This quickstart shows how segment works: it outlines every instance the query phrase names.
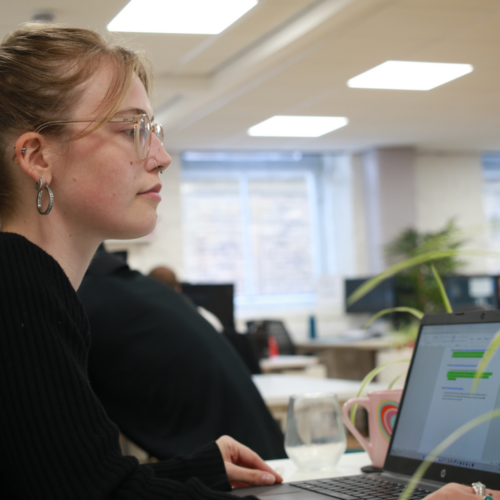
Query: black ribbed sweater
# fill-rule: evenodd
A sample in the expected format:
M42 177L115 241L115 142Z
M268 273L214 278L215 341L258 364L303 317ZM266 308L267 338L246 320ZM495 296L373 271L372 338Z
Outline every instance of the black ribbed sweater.
M215 443L208 445L191 456L153 464L139 465L135 458L123 456L119 448L118 429L109 419L89 384L87 373L87 360L90 338L87 318L74 290L59 264L47 253L21 236L10 233L0 233L0 454L0 498L31 500L124 499L202 499L213 500L235 498L221 491L230 489L220 453Z

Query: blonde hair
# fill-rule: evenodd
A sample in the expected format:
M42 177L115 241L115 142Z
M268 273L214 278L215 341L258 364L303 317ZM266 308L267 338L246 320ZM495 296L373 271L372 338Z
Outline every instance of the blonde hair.
M116 113L132 84L135 76L140 78L149 96L151 90L152 78L149 62L139 53L107 41L94 31L46 24L27 24L6 37L0 46L0 113L1 123L0 146L0 218L4 219L14 213L17 198L12 170L13 166L12 141L16 136L28 131L33 131L44 122L67 119L81 96L82 85L94 76L105 63L113 68L113 77L100 108L104 114L97 124L88 129L85 135L100 127ZM43 130L44 134L60 138L64 136L64 125L54 125Z

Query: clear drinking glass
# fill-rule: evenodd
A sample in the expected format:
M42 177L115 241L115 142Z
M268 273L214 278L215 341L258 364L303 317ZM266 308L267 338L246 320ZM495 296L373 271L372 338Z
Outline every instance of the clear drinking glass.
M323 393L308 393L306 394L292 396L289 403L285 440L285 449L289 457L299 468L313 470L331 468L335 466L346 449L346 436L341 411L336 395Z

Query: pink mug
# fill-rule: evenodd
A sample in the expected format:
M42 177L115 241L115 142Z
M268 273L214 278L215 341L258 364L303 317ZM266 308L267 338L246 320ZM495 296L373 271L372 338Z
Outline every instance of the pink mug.
M353 398L347 401L343 406L342 412L345 424L354 436L369 455L372 461L374 467L382 468L384 464L398 409L402 394L402 389L396 389L394 390L386 390L374 391L368 394L367 397ZM349 410L355 403L365 407L368 413L369 436L370 440L366 440L355 427L350 420Z

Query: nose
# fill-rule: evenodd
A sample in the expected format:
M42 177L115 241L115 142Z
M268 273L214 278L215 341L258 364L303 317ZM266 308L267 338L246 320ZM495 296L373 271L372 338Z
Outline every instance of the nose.
M157 166L163 170L167 169L171 163L172 159L168 154L157 136L153 134L150 149L149 155L155 159Z

